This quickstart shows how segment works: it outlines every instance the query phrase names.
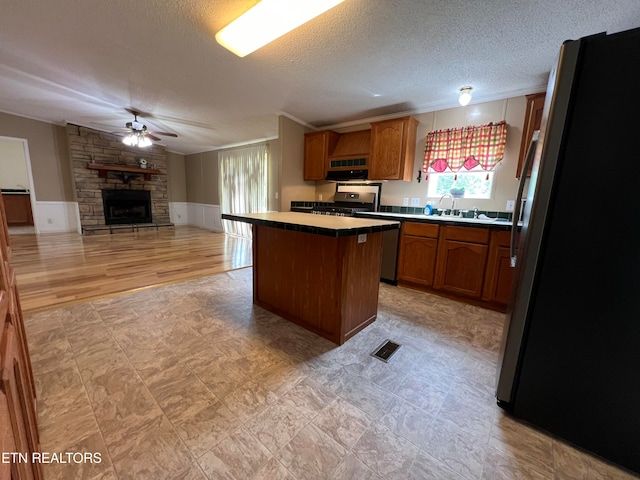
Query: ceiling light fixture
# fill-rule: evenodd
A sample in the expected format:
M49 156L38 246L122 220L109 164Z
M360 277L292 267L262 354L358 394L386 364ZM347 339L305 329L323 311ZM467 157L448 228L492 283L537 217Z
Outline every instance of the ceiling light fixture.
M215 37L218 43L240 57L247 55L303 24L339 4L344 0L263 0L218 32Z
M472 96L471 94L472 88L471 86L468 86L460 88L460 94L458 99L459 103L461 106L465 106L469 104L471 100Z
M135 146L140 148L144 148L152 145L151 140L146 136L144 132L140 131L141 132L133 132L123 138L122 142L126 145L131 146Z

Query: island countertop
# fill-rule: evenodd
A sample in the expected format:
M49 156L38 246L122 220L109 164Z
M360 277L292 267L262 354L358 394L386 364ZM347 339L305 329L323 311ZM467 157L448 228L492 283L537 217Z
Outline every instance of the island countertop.
M236 214L222 214L223 219L243 222L257 225L334 237L342 237L393 230L400 228L400 222L391 220L369 219L323 215L315 215L306 213L290 212L268 212L266 213Z

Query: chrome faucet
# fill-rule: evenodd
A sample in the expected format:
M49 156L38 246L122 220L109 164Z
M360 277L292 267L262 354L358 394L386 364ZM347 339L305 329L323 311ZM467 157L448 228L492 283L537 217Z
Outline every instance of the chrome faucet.
M441 205L442 201L445 197L449 197L451 200L451 213L449 214L453 215L453 211L455 210L455 199L452 195L447 193L447 194L442 195L439 200L438 205Z

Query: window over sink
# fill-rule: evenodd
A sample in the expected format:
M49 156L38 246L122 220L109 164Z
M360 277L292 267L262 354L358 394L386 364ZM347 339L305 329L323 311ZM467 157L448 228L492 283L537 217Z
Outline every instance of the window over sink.
M494 172L486 172L479 168L475 171L470 171L454 173L450 172L446 172L440 173L430 172L428 178L428 186L427 197L437 197L446 194L451 194L460 198L488 199L492 198ZM463 187L464 189L463 193L460 193Z
M504 120L500 122L477 126L470 126L433 131L428 133L425 144L425 153L423 171L427 174L428 188L428 196L434 197L446 194L461 198L490 199L492 193L494 170L504 156L504 149L506 142L507 126Z

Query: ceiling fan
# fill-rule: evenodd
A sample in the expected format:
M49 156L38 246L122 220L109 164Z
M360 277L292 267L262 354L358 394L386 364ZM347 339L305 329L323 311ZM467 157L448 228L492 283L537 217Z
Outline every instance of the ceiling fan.
M125 109L134 116L134 120L126 123L125 128L130 132L123 138L122 142L129 146L146 147L152 145L152 141L159 141L162 140L155 135L158 135L177 138L179 136L173 133L154 131L150 131L145 124L138 121L138 115L141 115L141 112L131 109Z

